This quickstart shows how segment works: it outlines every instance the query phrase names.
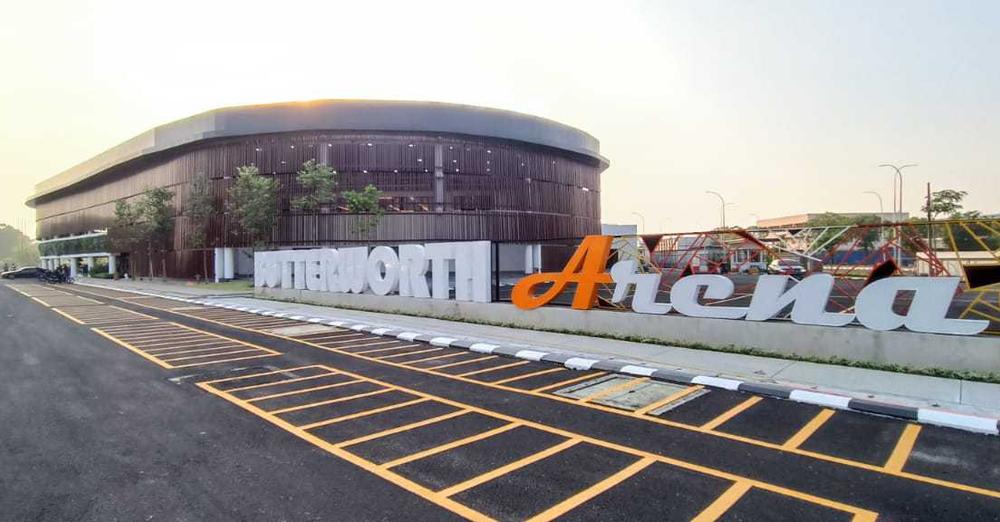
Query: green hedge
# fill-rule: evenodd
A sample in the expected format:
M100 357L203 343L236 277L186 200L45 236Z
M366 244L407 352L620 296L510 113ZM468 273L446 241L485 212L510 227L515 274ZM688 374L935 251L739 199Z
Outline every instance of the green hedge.
M108 243L108 239L106 235L95 236L42 243L38 245L41 256L63 255L107 252L109 247Z

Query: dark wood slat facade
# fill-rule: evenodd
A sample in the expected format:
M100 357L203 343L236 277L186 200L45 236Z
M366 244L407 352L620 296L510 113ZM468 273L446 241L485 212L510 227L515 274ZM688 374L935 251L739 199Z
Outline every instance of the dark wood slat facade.
M167 255L167 275L183 277L201 273L201 254L189 248L191 224L182 213L192 181L200 173L207 173L212 180L218 209L224 209L227 191L238 166L255 164L263 174L275 177L280 185L277 222L270 237L270 245L300 247L365 242L390 243L455 240L540 241L598 233L600 229L600 173L605 167L592 158L559 149L506 140L457 135L434 135L427 133L307 131L206 140L139 157L114 166L79 183L36 199L38 239L72 235L109 227L117 199L135 200L147 187L162 186L174 191L175 219L173 251ZM328 212L302 213L291 210L291 201L302 193L294 174L310 158L333 167L338 173L338 190L358 190L371 183L383 191L383 215L377 227L359 236L355 223L368 217L346 213L342 201L334 202ZM221 210L209 225L212 246L244 247L251 244ZM443 197L435 195L435 158L443 174ZM143 256L136 252L132 254L133 264Z

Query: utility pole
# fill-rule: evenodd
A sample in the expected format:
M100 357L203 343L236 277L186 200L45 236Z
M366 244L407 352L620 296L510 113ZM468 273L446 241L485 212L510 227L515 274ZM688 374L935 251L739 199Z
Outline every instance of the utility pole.
M706 193L714 195L719 198L721 204L721 208L722 230L726 229L726 218L725 213L726 203L724 197L720 193L706 189Z
M927 182L926 187L926 207L927 211L928 233L928 248L932 251L934 250L933 239L932 210L931 206L932 200L931 186L930 182Z

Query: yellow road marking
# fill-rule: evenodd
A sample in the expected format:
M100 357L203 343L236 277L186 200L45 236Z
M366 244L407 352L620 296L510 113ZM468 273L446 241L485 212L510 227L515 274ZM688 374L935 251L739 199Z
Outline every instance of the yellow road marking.
M510 423L502 426L431 448L409 455L379 465L384 468L390 468L421 459L491 437L511 430L522 425L518 423Z
M825 423L834 415L835 411L831 409L823 409L812 419L796 433L787 440L782 446L784 448L797 448L811 436Z
M305 430L279 418L272 416L252 405L229 397L223 392L203 383L196 383L199 387L240 407L322 449L414 494L461 516L474 521L488 521L493 519L481 513L432 491L389 470L383 469L368 461L334 445Z
M540 393L542 392L563 387L572 384L589 379L601 377L607 373L605 372L597 372L595 373L587 373L583 375L555 383L543 386L530 390L528 394L536 394L542 396L549 397L548 395Z
M734 434L704 429L698 426L690 425L653 416L644 416L644 421L694 432L702 433L717 437L775 450L782 451L819 460L898 477L914 481L1000 499L1000 492L988 489L903 471L895 472L885 469L884 467L798 448L792 449L785 449L778 444ZM443 376L472 384L540 397L569 404L574 404L612 414L633 416L631 412L594 403L580 403L574 399L543 393L549 389L571 384L566 381L528 390L473 380L410 365L388 361L383 361L363 356L357 356L351 352L272 332L257 330L230 325L226 323L203 318L196 315L134 303L138 306L174 313L181 316L213 323L223 326L263 334L290 341L294 341L313 347L388 365L434 375ZM570 380L577 381L603 376L607 372L598 372Z
M321 337L306 339L302 339L312 342L326 342L335 339L339 340L350 339L355 339L359 337L366 337L366 334L355 333L353 331L346 335L344 332L333 332L328 335L325 335Z
M184 354L205 352L210 351L231 349L235 347L233 344L224 344L220 346L205 347L189 350L162 352L163 351L155 353L146 351L149 354L169 361L170 359L165 358Z
M579 402L586 403L632 388L649 380L649 377L642 377L628 380L622 383L603 389L579 399Z
M464 409L461 409L445 414L385 430L341 442L336 444L337 448L342 448L395 434L398 433L415 429L447 420L469 413L471 411Z
M73 322L74 322L81 325L85 324L84 322L79 320L72 316L60 310L55 308L50 309L65 317Z
M265 372L238 376L211 380L202 382L199 384L213 384L237 380L246 379L263 376L298 371L305 369L319 368L329 371L329 369L319 365L308 365L294 368L281 369ZM236 391L242 389L240 388L236 388L226 391Z
M49 304L41 299L37 297L31 296L30 298L41 304L46 307L50 307L53 306Z
M232 393L236 392L273 386L286 383L297 382L335 375L339 375L339 372L330 372L328 373L323 373L304 377L300 377L278 381L252 385L250 385L224 390L228 393Z
M372 415L425 402L432 400L425 397L411 400L351 414L336 417L299 426L300 429L306 430L341 422L354 419Z
M762 400L762 397L758 396L753 396L702 425L701 428L705 430L714 430L714 429Z
M669 404L700 390L705 387L701 385L695 385L676 392L668 396L639 408L633 411L633 415L640 416L644 415L647 413L663 406Z
M177 353L172 350L185 350L191 348L208 347L212 346L221 347L231 343L229 341L215 340L209 340L211 341L198 342L194 344L180 343L176 346L163 348L145 349L146 352L152 355L165 355L171 353Z
M331 384L302 389L287 391L264 396L245 399L248 402L254 402L306 393L340 387L365 381L356 379Z
M445 364L427 368L429 370L435 370L468 364L476 362L488 360L498 358L497 356L491 356L480 357L468 360Z
M454 357L460 355L470 353L465 351L459 351L452 353L443 355L424 358L419 359L412 361L407 361L402 364L410 365L422 362L441 359L446 358Z
M255 352L258 350L251 348L245 349L227 352L207 354L174 358L164 358L163 360L172 364L173 362L194 359L201 359L205 358L232 355L243 353Z
M114 305L110 305L111 307L126 313L141 316L150 319L159 319L159 318L149 315L138 312L133 311L128 309L119 307Z
M365 343L349 346L349 348L355 348L377 346L383 346L389 344L401 342L397 340L390 340L388 341L384 341ZM376 353L384 350L382 349L371 349L363 351L351 352L361 354ZM411 343L411 345L403 345L394 348L400 348L410 346L418 346Z
M293 406L275 410L266 410L266 412L272 415L276 415L326 405L358 399L394 391L391 387L382 389L361 393L343 397L301 405Z
M218 364L246 360L278 356L282 354L278 353L264 353L266 354L255 355L244 357L216 360L172 366L174 368L183 368L195 366L202 366L212 364Z
M626 480L657 461L653 458L643 457L625 468L593 485L579 492L557 504L530 518L527 522L546 522L557 518Z
M375 357L380 360L395 358L400 357L424 353L441 351L443 348L432 348L430 349L414 351L404 353Z
M165 322L163 323L146 323L142 325L120 325L101 327L110 333L117 334L123 332L138 333L147 333L161 331L169 331L173 329Z
M921 426L917 424L908 424L904 429L899 439L890 456L883 467L888 471L901 472L914 446L918 436L921 430Z
M157 358L147 354L141 350L124 341L120 340L113 336L104 332L97 328L90 328L95 332L104 337L130 350L144 358L164 368L171 368L173 366Z
M438 492L443 496L449 497L461 492L479 485L553 455L558 453L581 442L581 439L571 438L541 451L502 466L473 478L446 488Z
M488 368L476 370L458 374L461 377L466 377L490 372L508 368L521 366L529 363L529 361L519 361L516 362Z
M718 519L740 499L745 494L750 490L752 486L749 482L741 481L737 481L720 496L695 517L691 522L712 522Z
M421 345L415 344L411 344L407 345L403 345L384 348L374 349L358 352L353 353L363 354L378 353L389 351L394 351L403 349L412 348ZM387 344L396 342L398 341L391 341L383 343L374 343L377 344Z
M503 384L536 376L548 374L550 373L566 371L566 369L561 367L556 368L548 369L530 373L526 374L519 375L502 379L495 381L490 381L494 384Z
M192 332L175 332L169 333L161 333L138 336L120 335L119 337L130 342L147 344L151 347L160 344L168 344L174 342L179 342L185 340L197 340L203 337L200 334Z

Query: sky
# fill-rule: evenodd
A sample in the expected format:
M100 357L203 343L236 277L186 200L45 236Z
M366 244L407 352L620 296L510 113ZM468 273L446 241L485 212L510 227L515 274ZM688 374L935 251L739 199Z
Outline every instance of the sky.
M727 199L727 225L750 225L758 218L824 211L878 211L879 201L865 190L880 193L887 211L891 210L892 173L880 163L919 164L904 172L904 211L918 212L927 186L969 191L965 208L1000 213L1000 1L644 1L560 2L507 0L503 3L462 1L211 1L131 2L74 0L6 3L0 26L0 220L30 229L34 212L23 205L34 184L156 125L222 106L330 98L402 99L465 103L530 113L572 125L597 137L611 165L602 178L603 222L644 224L644 232L710 229L720 225L720 201L705 190L718 191Z

